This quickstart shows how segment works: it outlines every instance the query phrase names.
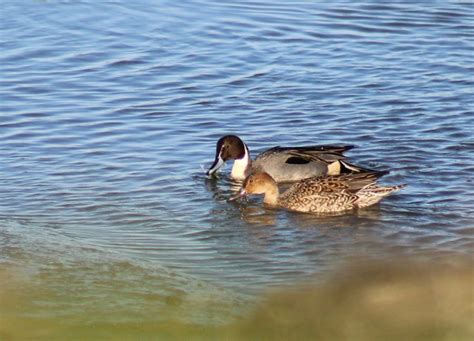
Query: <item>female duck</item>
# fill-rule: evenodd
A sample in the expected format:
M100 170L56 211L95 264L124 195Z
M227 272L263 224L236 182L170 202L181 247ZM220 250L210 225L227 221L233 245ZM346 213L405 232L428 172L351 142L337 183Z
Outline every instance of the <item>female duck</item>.
M330 146L326 145L320 146L290 147L274 147L258 155L256 159L252 162L248 147L238 136L232 135L228 135L221 138L217 141L215 160L213 164L207 172L207 175L213 175L227 160L235 160L231 173L231 177L237 180L244 180L251 172L266 172L277 182L291 182L315 176L336 175L345 173L362 172L367 172L371 170L352 165L345 161L344 152L353 148L353 146Z
M264 203L272 206L276 206L286 208L290 210L311 213L337 213L370 206L377 203L385 196L406 186L407 185L387 186L378 186L375 180L386 173L382 172L373 172L338 176L320 177L315 177L302 180L295 183L286 191L280 195L277 184L269 174L265 173L258 173L250 175L245 181L241 190L238 196L244 196L248 194L265 194Z

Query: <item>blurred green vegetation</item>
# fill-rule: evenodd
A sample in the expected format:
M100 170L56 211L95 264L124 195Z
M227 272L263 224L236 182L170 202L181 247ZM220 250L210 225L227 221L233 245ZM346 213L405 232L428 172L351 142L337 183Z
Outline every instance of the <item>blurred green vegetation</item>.
M29 308L39 300L49 300L51 293L50 288L24 283L14 267L4 267L0 272L0 282L4 284L0 289L0 340L42 339L47 340L137 340L313 340L317 339L332 340L342 339L361 340L474 340L474 274L471 260L451 259L441 263L414 262L400 259L396 262L364 262L339 268L322 283L308 283L266 294L254 310L243 318L225 325L206 326L179 322L164 322L158 318L134 322L127 321L114 323L97 321L85 324L76 322L73 316L57 316L52 309L39 316L29 314Z

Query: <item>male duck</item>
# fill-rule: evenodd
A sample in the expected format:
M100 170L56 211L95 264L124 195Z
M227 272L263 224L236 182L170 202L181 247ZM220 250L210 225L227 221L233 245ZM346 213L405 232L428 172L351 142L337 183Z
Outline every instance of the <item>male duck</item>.
M295 183L280 195L277 184L273 178L267 173L256 173L251 175L246 179L238 196L244 196L248 194L265 194L264 203L273 206L281 207L295 211L319 214L342 212L373 205L389 194L406 186L407 185L387 186L378 186L375 180L388 172L374 172L370 173L361 173L337 176L321 177L314 177L302 180Z
M216 150L215 161L207 172L207 175L213 175L227 160L235 160L231 173L231 177L237 180L243 180L252 173L258 171L267 173L277 182L291 182L315 176L338 175L346 173L370 172L371 170L349 164L345 159L344 152L353 148L353 146L335 146L329 145L297 147L274 147L265 151L257 156L253 162L251 159L248 147L238 136L232 135L227 135L219 139L216 146Z

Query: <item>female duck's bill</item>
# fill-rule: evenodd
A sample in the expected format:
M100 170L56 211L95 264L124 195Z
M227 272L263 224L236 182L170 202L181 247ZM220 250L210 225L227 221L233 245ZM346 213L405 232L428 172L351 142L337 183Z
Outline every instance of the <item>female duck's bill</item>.
M246 198L248 195L247 191L245 189L243 185L238 192L233 196L228 199L230 201L234 201L239 199Z
M260 154L252 161L247 145L237 136L233 135L227 135L219 139L216 146L215 160L207 172L208 177L213 174L229 160L234 160L231 175L232 179L243 181L250 173L259 172L265 172L271 175L276 182L292 182L315 176L337 175L347 173L371 172L372 170L353 165L347 162L343 153L353 148L353 146L335 146L329 145L294 147L274 147L265 151Z

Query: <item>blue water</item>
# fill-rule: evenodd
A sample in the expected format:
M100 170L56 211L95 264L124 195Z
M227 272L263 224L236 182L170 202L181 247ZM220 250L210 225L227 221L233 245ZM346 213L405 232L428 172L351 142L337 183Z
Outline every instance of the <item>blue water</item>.
M0 261L32 266L40 273L75 272L74 281L64 275L64 288L83 283L92 293L103 289L84 282L91 278L108 281L101 269L109 264L127 264L173 295L173 289L191 295L196 286L225 291L224 297L259 294L270 287L291 284L310 277L323 278L327 270L347 257L390 258L395 254L422 256L471 253L474 245L474 52L474 5L470 2L455 1L432 4L335 4L289 1L235 1L231 3L200 1L77 2L51 1L2 2L0 10ZM358 146L347 154L357 164L392 171L382 182L389 184L408 183L408 187L375 207L348 216L323 218L264 208L258 199L243 203L229 203L233 185L224 172L219 180L207 180L203 171L213 161L216 139L231 132L242 137L253 154L275 145L352 144ZM114 275L131 285L129 307L139 306L141 288L127 267ZM84 272L77 264L90 264Z

